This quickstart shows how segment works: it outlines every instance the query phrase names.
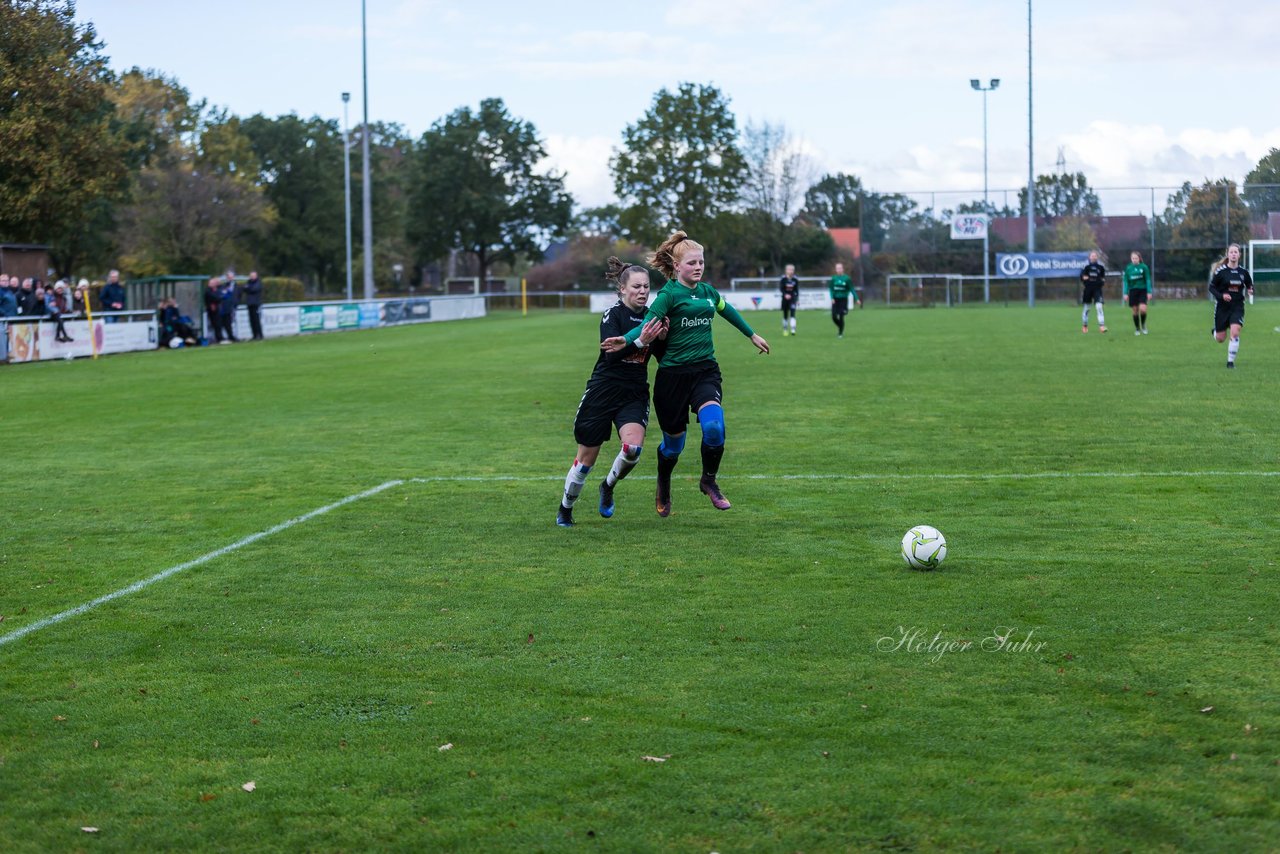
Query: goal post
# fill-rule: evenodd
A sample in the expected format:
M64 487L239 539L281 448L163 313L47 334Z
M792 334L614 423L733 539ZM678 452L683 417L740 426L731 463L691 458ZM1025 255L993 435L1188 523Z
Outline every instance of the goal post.
M1259 296L1272 295L1278 290L1277 285L1280 281L1280 239L1253 239L1248 242L1245 265L1253 280Z
M886 278L885 299L886 305L914 305L925 307L941 303L947 306L963 304L965 300L964 285L967 279L982 282L983 276L965 276L958 274L888 274Z

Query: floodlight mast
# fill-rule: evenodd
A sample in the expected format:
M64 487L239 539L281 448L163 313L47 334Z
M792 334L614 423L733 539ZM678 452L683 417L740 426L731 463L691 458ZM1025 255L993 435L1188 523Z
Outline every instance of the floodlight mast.
M348 106L350 99L350 92L342 92L343 108L344 180L346 286L345 293L346 299L349 303L353 298L352 244L351 193L349 128Z
M988 86L984 87L979 79L971 79L970 84L973 89L982 93L983 97L983 161L984 199L983 212L988 221L986 226L989 233L990 225L990 206L988 198L988 170L987 93L998 88L1000 80L992 77ZM984 301L989 301L989 236L984 236Z
M362 150L363 162L362 200L363 248L364 255L363 272L363 295L365 300L372 300L374 296L373 253L371 182L368 99L367 46L366 3L362 0L361 5L362 31L362 67L363 101Z

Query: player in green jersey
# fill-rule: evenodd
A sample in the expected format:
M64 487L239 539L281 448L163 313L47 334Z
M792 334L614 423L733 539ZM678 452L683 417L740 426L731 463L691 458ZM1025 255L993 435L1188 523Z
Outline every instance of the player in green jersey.
M665 352L659 354L659 367L655 375L653 401L663 438L658 450L658 465L655 507L662 518L671 514L671 476L685 443L689 414L694 411L702 431L701 453L703 466L699 487L716 509L727 510L731 506L718 485L717 476L725 445L725 425L722 401L722 380L712 341L712 322L717 313L750 339L761 354L769 354L769 345L712 286L702 281L705 265L704 248L679 230L669 237L647 261L669 278L648 309L644 325L601 342L601 348L615 353L642 336L657 335L653 325L665 318L669 321Z
M845 275L843 263L836 263L835 272L829 283L829 291L831 299L832 318L838 330L838 337L843 338L845 323L845 316L849 309L849 296L852 294L859 308L862 304L861 299L853 285L849 276Z
M1126 267L1122 275L1124 297L1131 308L1136 335L1147 335L1147 315L1149 298L1153 295L1151 270L1142 261L1141 253L1135 250L1131 254L1131 262Z

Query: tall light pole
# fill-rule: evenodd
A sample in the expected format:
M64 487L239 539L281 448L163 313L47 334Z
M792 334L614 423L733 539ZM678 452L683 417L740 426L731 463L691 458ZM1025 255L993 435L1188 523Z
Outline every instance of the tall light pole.
M1035 203L1034 172L1032 74L1032 0L1028 0L1028 168L1027 214L1028 220L1028 253L1035 253ZM1028 306L1035 307L1035 286L1034 277L1028 275Z
M350 92L342 92L343 110L344 182L345 221L346 283L345 296L348 303L353 299L352 276L352 236L350 159L348 106L350 98Z
M363 298L371 301L374 297L373 254L372 215L371 204L371 180L368 97L367 50L366 1L362 0L361 4L362 26L362 63L363 109L362 144L363 170L362 195L363 215L362 219L364 264L363 269Z
M998 88L1000 80L992 77L988 86L984 87L979 79L970 79L972 89L982 92L983 99L983 150L984 200L983 213L988 218L984 239L983 261L984 265L984 301L989 301L989 246L990 208L988 195L987 93Z

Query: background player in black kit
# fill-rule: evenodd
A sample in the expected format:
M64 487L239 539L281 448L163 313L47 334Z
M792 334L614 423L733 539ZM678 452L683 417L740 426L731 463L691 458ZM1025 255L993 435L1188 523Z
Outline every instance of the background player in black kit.
M600 352L575 417L574 434L578 444L577 455L566 477L563 494L556 518L557 526L573 526L572 510L603 444L607 441L616 425L622 447L606 479L601 483L599 511L606 518L612 517L614 509L613 490L617 483L633 469L640 457L649 413L649 387L647 379L647 363L653 342L666 337L666 323L654 321L645 327L636 341L617 352ZM643 324L650 288L649 271L643 266L624 263L611 256L605 276L617 284L620 300L603 314L599 330L600 340L622 335Z
M795 276L795 265L788 264L785 268L785 273L780 282L780 287L782 311L782 322L783 336L787 335L789 330L791 335L796 335L796 313L800 289L799 279Z
M1089 304L1094 305L1100 333L1107 333L1103 308L1103 289L1105 282L1105 268L1099 261L1099 255L1097 251L1090 251L1089 256L1089 262L1083 269L1080 277L1083 285L1082 300L1082 333L1088 333Z
M1224 257L1214 264L1209 290L1216 301L1214 320L1214 339L1221 344L1229 334L1227 368L1234 368L1240 345L1240 334L1243 326L1246 291L1251 297L1254 288L1251 276L1247 270L1239 265L1241 250L1238 244L1230 244Z

